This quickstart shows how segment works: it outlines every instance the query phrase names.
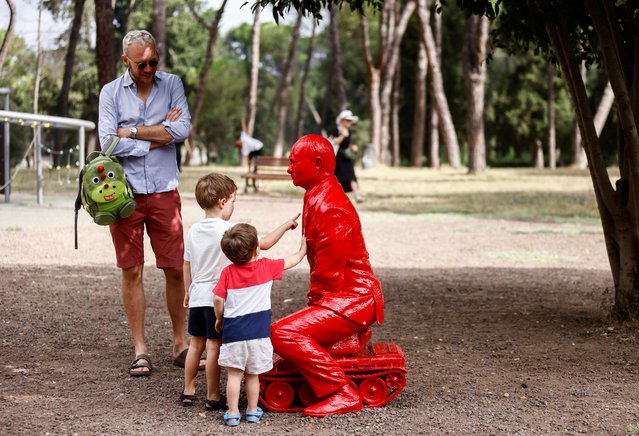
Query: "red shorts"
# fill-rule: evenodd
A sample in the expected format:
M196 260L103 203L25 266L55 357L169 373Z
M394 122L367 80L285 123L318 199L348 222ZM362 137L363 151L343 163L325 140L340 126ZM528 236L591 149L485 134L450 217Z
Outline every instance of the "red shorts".
M124 219L118 219L115 223L110 225L110 229L115 250L118 268L126 269L144 263L144 229L145 225L156 260L156 267L161 268L169 268L182 267L184 251L183 226L181 211L181 199L177 189L169 192L157 193L143 195L135 194L134 198L137 205L135 212L129 217Z

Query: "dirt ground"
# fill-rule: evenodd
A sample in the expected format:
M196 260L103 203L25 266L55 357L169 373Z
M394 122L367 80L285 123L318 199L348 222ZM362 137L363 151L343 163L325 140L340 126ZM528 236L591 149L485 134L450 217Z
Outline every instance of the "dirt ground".
M408 371L406 388L386 406L352 414L316 419L297 414L268 413L257 427L244 423L234 430L224 426L220 413L203 413L203 374L198 381L198 406L184 409L176 402L182 386L182 370L170 364L170 322L164 304L162 276L149 260L145 276L147 295L147 334L155 370L150 378L130 378L126 370L133 356L128 329L119 294L119 278L107 229L93 225L81 210L78 251L73 248L72 197L46 197L44 206L36 207L34 197L14 195L11 204L0 204L0 324L0 433L4 435L29 434L274 434L312 435L515 434L639 434L639 378L637 325L618 325L606 319L613 288L599 224L507 221L455 215L411 215L361 210L361 218L372 263L383 285L386 302L386 323L374 330L373 341L394 342L404 349ZM259 194L239 196L233 221L247 221L266 232L301 209L301 198L269 198ZM276 319L304 306L308 276L308 265L304 262L274 286L273 308ZM292 231L266 256L275 257L295 250L301 234ZM192 196L183 196L186 229L202 215Z

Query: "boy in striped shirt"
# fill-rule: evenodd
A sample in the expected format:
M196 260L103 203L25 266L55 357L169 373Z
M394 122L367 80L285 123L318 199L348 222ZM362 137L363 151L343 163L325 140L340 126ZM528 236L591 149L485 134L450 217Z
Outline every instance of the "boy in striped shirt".
M227 397L228 409L223 417L228 426L238 426L241 418L238 405L242 378L245 378L247 402L246 418L247 422L258 423L264 412L257 406L259 391L259 374L266 372L273 367L273 350L270 339L271 321L271 291L273 280L282 280L283 271L298 265L306 254L306 241L303 236L298 252L283 259L274 260L264 258L258 259L260 252L257 230L249 224L237 224L225 232L221 242L222 252L234 263L224 269L214 290L214 306L216 317L215 330L222 333L222 345L220 349L219 365L227 368Z

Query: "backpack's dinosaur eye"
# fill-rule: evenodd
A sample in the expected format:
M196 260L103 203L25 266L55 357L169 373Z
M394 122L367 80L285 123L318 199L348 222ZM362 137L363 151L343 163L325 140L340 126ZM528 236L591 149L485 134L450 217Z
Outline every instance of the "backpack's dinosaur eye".
M100 183L100 178L96 176L94 176L91 180L94 185L96 185Z
M115 178L115 172L113 171L109 171L107 174L108 178L112 179Z

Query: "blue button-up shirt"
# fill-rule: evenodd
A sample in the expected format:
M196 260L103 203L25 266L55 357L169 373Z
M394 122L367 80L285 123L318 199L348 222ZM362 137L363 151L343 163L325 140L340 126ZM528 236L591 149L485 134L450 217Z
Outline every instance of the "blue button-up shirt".
M98 129L101 147L103 151L109 146L112 136L117 134L118 127L126 127L162 124L173 139L168 144L158 148L150 149L150 141L130 138L121 138L111 155L118 157L134 192L140 194L167 192L177 188L179 181L179 171L177 165L175 144L183 142L188 137L190 129L190 115L181 79L175 75L160 71L156 72L152 90L146 102L137 97L137 87L127 70L122 76L104 86L100 92ZM183 111L178 121L166 121L166 115L171 108L179 108Z

